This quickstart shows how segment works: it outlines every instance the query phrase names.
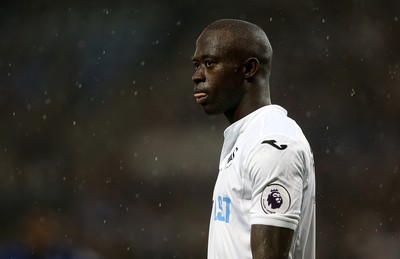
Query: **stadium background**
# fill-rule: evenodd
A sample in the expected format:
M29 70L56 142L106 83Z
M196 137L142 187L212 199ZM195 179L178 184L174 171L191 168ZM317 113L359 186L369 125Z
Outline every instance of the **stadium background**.
M47 255L75 253L75 258L205 258L212 189L216 176L223 131L228 124L222 116L207 117L193 99L191 77L193 70L191 62L195 41L204 26L219 18L241 18L257 23L267 32L274 50L271 90L273 102L282 105L302 127L314 150L317 174L317 258L400 258L400 189L399 150L400 79L399 75L400 39L400 1L325 1L213 1L207 0L161 1L2 1L0 12L0 259L16 253L27 259L24 254Z

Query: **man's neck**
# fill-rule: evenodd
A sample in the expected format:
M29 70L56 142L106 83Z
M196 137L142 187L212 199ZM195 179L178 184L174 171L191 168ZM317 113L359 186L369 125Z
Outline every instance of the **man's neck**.
M256 102L247 102L243 103L243 100L235 109L228 111L227 110L224 114L230 124L232 124L241 119L260 108L271 104L271 102L268 97L264 100L259 100Z

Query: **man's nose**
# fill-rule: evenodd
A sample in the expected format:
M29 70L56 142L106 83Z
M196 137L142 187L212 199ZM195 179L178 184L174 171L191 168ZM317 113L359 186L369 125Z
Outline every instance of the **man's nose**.
M201 66L200 66L196 68L195 72L192 77L192 81L196 84L198 84L205 81L205 77L203 69L202 69Z

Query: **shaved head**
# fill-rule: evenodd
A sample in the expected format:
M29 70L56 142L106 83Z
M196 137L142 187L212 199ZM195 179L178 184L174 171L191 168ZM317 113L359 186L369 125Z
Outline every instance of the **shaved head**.
M272 57L273 51L266 33L258 26L252 23L246 21L234 19L221 19L212 23L205 28L203 32L210 31L219 31L227 34L226 37L227 51L234 52L234 54L240 54L241 58L245 59L251 57L257 58L264 69L266 74L269 76Z
M246 21L231 19L222 19L214 22L207 26L201 33L196 42L196 48L192 59L195 70L192 80L195 84L194 93L197 102L202 105L204 111L208 114L213 114L224 113L228 120L232 123L261 107L271 104L269 89L269 82L272 54L272 49L266 34L259 26Z

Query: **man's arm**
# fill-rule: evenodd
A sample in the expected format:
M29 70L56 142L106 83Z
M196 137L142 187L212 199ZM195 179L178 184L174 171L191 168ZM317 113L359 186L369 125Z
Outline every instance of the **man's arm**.
M251 247L253 259L287 259L293 236L293 230L286 228L277 227L264 225L252 225L251 230Z

